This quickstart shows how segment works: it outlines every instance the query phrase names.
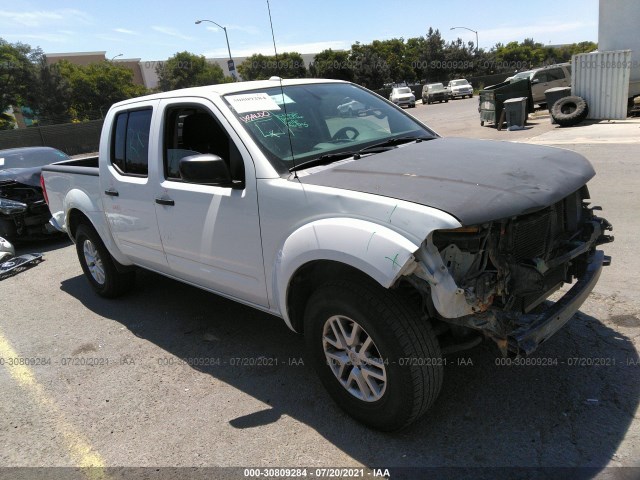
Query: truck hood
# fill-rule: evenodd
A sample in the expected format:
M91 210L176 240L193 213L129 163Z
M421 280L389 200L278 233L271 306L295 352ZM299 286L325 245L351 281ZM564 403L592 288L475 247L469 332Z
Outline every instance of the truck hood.
M454 138L440 138L411 144L338 165L300 177L302 183L331 187L379 195L412 202L444 211L454 216L464 225L471 225L533 212L557 202L585 185L595 174L591 165L583 156L568 150L508 142Z

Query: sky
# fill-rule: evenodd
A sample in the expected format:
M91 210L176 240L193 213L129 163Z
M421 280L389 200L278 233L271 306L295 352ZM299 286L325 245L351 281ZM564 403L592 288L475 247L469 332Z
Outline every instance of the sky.
M45 53L105 51L108 59L122 54L121 59L164 60L178 52L187 51L210 58L228 56L224 31L211 23L194 24L197 19L211 20L226 28L233 57L242 57L257 53L273 55L273 45L266 0L102 0L0 0L0 37L11 43L20 42L42 48ZM349 49L354 42L367 43L376 40L424 36L429 28L439 29L445 40L475 41L475 33L464 29L449 29L460 26L478 31L479 47L489 49L499 42L504 43L532 38L538 42L552 45L585 41L597 42L598 22L598 0L537 0L533 1L459 0L419 0L406 2L369 0L269 0L278 52L317 53L325 49Z

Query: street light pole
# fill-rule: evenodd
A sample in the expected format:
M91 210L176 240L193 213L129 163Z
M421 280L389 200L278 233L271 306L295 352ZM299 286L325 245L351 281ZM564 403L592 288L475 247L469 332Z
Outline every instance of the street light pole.
M228 49L229 60L228 67L229 65L229 70L234 80L238 79L236 78L235 68L230 49L228 35L226 27L223 26L211 20L205 19L195 21L195 24L200 24L203 22L208 22L213 24L220 28L224 31L227 45Z
M451 27L450 30L459 29L464 29L475 33L476 37L476 56L478 53L478 33L477 31L467 27L458 26L460 27Z
M110 61L113 62L115 58L123 56L123 53L119 53L121 54L118 54L112 57Z

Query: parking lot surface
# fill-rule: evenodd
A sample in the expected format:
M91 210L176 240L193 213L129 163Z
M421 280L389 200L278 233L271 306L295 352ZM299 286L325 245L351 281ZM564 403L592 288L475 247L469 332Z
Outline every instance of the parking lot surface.
M430 413L409 429L393 435L368 430L345 415L331 401L305 360L302 338L289 331L279 319L149 272L139 272L135 290L121 299L108 301L94 295L82 274L73 245L65 239L19 246L19 252L44 251L44 263L0 283L0 465L6 467L356 467L371 475L373 468L391 468L391 478L414 478L411 470L393 476L393 468L446 467L592 467L581 472L591 478L640 473L640 422L637 409L640 396L640 301L637 296L640 275L638 143L632 141L592 142L576 126L573 138L550 124L549 117L538 114L523 131L510 132L479 125L476 97L442 104L420 105L408 111L443 135L555 144L578 151L592 162L598 174L589 186L595 204L604 206L603 216L613 223L616 242L603 247L613 259L593 293L573 320L526 361L507 363L489 343L447 358L443 391ZM635 467L639 469L608 469L604 467Z

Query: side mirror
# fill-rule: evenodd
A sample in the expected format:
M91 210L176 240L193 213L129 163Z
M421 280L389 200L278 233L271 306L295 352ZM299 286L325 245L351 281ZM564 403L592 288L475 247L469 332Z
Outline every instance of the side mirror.
M225 161L220 156L209 154L201 154L184 157L179 161L179 171L182 178L186 182L210 185L229 187L233 186L229 169Z
M541 82L540 81L539 78L535 78L531 80L532 85L533 84L537 84Z

